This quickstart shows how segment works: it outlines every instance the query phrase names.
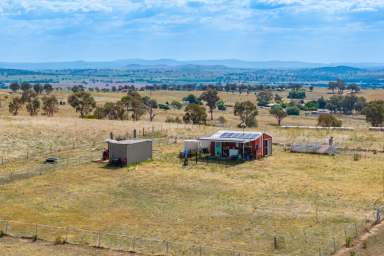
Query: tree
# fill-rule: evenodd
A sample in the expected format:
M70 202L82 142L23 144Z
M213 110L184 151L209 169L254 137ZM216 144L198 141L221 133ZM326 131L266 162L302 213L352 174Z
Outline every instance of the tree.
M349 90L350 88L351 92L352 93L358 93L361 89L359 85L355 84L350 84L348 87Z
M30 115L33 116L37 115L41 106L41 102L39 98L38 97L34 97L26 104L26 108Z
M191 122L194 124L200 124L204 123L205 124L207 119L207 115L205 107L198 104L189 104L185 109L185 113L183 117L183 121L186 123L190 123Z
M9 104L9 112L14 115L16 116L23 105L23 101L22 101L21 97L18 96L13 98L12 99Z
M327 102L322 95L317 101L318 107L320 109L325 109L327 104Z
M248 127L254 127L257 125L256 120L256 116L258 115L258 111L256 105L249 101L246 101L242 102L237 102L234 107L234 114L235 116L239 116L241 121L241 124L245 124Z
M286 110L288 116L289 115L298 115L296 116L300 115L300 108L298 106L294 105L289 105L291 106L288 106Z
M22 91L26 91L31 89L33 87L27 82L23 82L20 87Z
M277 103L281 103L283 101L283 97L278 94L275 94L274 99L275 102Z
M90 93L82 91L80 91L74 93L68 97L68 102L76 111L80 113L80 117L82 118L91 113L96 106L96 103L94 99Z
M38 83L33 85L33 89L38 95L42 93L44 89L44 87Z
M367 102L365 98L361 96L362 97L358 97L357 100L356 104L355 102L354 110L357 112L361 113L363 109L367 106Z
M306 96L305 90L303 89L291 89L288 96L289 99L304 99Z
M183 101L188 102L190 104L201 104L201 99L192 94L189 95L183 98Z
M170 105L174 108L179 110L183 107L182 103L178 102L180 101L173 100Z
M343 98L342 96L338 96L334 95L335 96L330 97L328 101L327 102L326 108L335 113L342 110L342 104Z
M16 91L20 90L20 85L18 83L14 82L15 83L11 83L9 86L9 89L13 91L14 92L18 92Z
M213 111L216 107L216 104L220 99L218 95L218 92L214 89L210 89L202 94L199 98L206 102L208 107L209 107L210 117L212 121L213 119Z
M369 102L367 106L363 109L362 114L366 116L367 123L368 122L370 122L372 126L377 127L379 127L383 125L384 123L384 101L382 100L375 100L377 101L373 101Z
M42 108L45 114L49 117L53 116L54 114L54 113L58 112L58 107L59 103L55 95L50 95L52 96L45 96L42 98L42 102L43 104Z
M271 102L273 98L273 94L270 92L266 91L262 91L257 94L257 98L258 106L266 106Z
M358 98L356 96L352 95L348 95L344 97L343 98L341 102L341 106L343 113L347 115L351 115L352 114L356 104L358 100Z
M37 97L37 96L36 92L33 89L29 89L22 92L22 94L21 99L23 103L27 103L31 101L32 99Z
M334 94L336 89L337 89L337 83L335 82L329 82L328 85L328 89L332 90L332 94Z
M50 84L45 84L43 87L45 92L47 93L45 94L50 94L53 90L53 86Z
M132 118L134 121L138 121L142 115L144 115L146 111L146 107L144 104L144 100L136 90L129 90L126 96L124 96L121 100L122 104L126 107L127 112L132 112Z
M117 103L107 102L103 105L105 106L101 108L100 107L96 108L94 113L96 117L96 118L101 119L106 118L110 120L124 120L126 111L124 106L119 100Z
M156 100L149 98L151 97L146 96L142 98L147 111L148 112L151 123L153 121L156 115L155 111L153 110L158 108L158 104Z
M343 80L339 79L337 79L336 86L338 90L338 93L342 95L345 89L346 88L345 83Z
M318 126L327 127L341 127L342 125L342 121L336 118L334 115L330 114L321 114L318 118Z
M271 113L277 120L279 126L281 125L281 121L286 117L287 117L287 113L283 108L281 105L278 104L273 106L272 107L270 111L270 115Z

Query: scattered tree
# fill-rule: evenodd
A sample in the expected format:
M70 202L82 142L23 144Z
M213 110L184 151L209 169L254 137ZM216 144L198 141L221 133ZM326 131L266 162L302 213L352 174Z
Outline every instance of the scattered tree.
M201 105L197 104L189 104L185 109L185 113L183 117L183 121L186 123L201 124L205 124L207 119L207 115L205 107Z
M296 105L292 105L288 106L286 110L288 116L289 115L296 115L296 116L300 115L300 108Z
M41 106L41 102L39 98L38 97L34 97L29 100L26 105L26 108L30 115L33 116L37 115L39 111Z
M22 91L26 91L31 89L33 87L27 82L23 82L20 87Z
M234 110L234 114L235 116L239 116L241 121L241 124L245 124L248 127L254 127L257 125L256 118L257 114L258 116L258 111L256 105L249 101L245 101L243 102L237 102L235 105Z
M305 90L303 89L294 89L290 90L288 97L290 99L304 99L306 96Z
M327 104L327 102L322 95L317 101L318 107L318 108L323 109L325 109Z
M270 111L270 112L277 120L279 126L281 125L281 121L286 117L287 117L287 113L281 105L277 104L273 106L272 107Z
M45 94L50 94L53 90L53 86L50 84L45 84L43 87L45 92L47 93Z
M121 100L122 104L126 107L127 112L132 112L132 116L131 116L134 121L138 121L142 115L144 115L146 111L146 107L144 104L143 98L140 95L136 90L130 90L127 95L128 96L124 96Z
M23 105L23 101L22 101L21 97L17 96L18 97L13 97L9 104L9 112L14 115L16 116Z
M366 116L366 118L367 122L371 123L372 126L377 127L383 126L384 122L384 101L382 100L375 100L377 101L373 101L369 102L367 106L363 109L362 114Z
M273 98L273 94L271 92L267 91L262 91L257 94L257 102L258 106L266 106L271 102Z
M183 101L188 102L190 104L201 104L201 99L196 96L192 94L189 95L183 98Z
M58 107L59 103L55 95L49 95L51 96L46 96L42 97L42 108L45 114L49 117L53 116L54 114L54 113L58 112Z
M96 103L94 99L90 93L82 91L80 91L74 93L68 97L68 102L76 111L80 113L80 117L83 118L87 115L92 112L92 110L96 107Z
M151 123L154 119L156 115L156 114L154 110L155 109L159 108L158 107L157 101L147 96L146 96L142 98L147 111L149 115L149 116Z
M11 83L9 86L9 89L13 91L14 92L18 92L16 91L20 90L20 85L18 83L14 82L15 83Z
M33 89L38 95L42 93L44 89L44 87L38 83L33 85Z
M213 111L216 107L217 102L221 99L219 97L217 91L213 89L209 89L209 90L201 94L200 99L201 99L206 102L209 109L210 115L211 120L213 120Z

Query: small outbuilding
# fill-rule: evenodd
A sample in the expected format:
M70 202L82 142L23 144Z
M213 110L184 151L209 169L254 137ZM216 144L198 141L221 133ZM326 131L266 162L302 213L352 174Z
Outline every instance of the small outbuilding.
M143 139L123 140L119 141L110 139L106 140L108 147L107 152L110 163L118 163L122 165L127 165L137 163L151 159L152 159L152 140Z
M261 132L241 131L219 131L214 134L210 136L206 137L202 137L197 140L204 142L209 142L209 152L211 156L217 158L222 159L245 160L260 159L264 157L272 155L272 136L266 133Z

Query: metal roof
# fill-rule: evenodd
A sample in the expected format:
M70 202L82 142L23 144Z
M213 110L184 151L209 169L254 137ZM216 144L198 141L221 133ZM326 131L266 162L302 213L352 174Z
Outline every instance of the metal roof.
M139 139L123 140L119 141L111 139L107 139L105 142L113 144L119 144L126 145L139 143L147 141L151 141L152 140L144 139Z
M240 131L219 131L208 137L201 137L200 140L220 141L223 142L237 142L244 143L252 141L257 139L263 135L264 134L260 132Z

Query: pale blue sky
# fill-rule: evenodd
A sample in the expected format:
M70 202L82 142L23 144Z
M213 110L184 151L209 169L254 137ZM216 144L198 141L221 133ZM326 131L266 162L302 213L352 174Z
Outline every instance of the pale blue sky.
M268 60L292 60L318 62L384 62L384 0L215 0L53 0L0 0L0 61L27 62L78 60L109 60L131 58L155 59L160 58L172 58L181 60L234 58L259 61Z

